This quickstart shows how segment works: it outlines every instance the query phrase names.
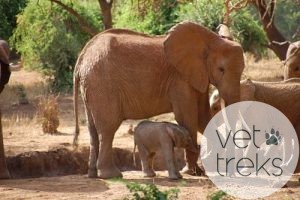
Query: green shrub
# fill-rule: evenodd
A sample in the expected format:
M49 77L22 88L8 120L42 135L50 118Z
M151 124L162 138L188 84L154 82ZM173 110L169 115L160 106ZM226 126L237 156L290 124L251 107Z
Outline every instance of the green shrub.
M266 48L265 47L268 42L264 31L262 27L257 20L255 20L249 10L245 9L244 9L232 14L232 21L231 30L234 37L242 46L244 50L244 51L248 51L255 54L256 55L262 55L266 52Z
M178 17L178 21L189 20L197 22L203 25L213 31L215 31L219 24L221 24L223 20L223 12L224 6L223 1L217 0L195 0L193 1L188 3L184 3L180 5L177 11L176 10Z
M256 54L262 54L264 51L264 47L267 42L265 34L262 28L259 23L254 16L250 12L250 8L244 8L232 14L231 19L231 24L230 28L233 36L243 47L244 51L249 51ZM224 5L223 1L217 0L194 0L193 2L181 4L177 10L178 20L180 21L185 20L189 20L197 22L212 30L216 32L217 26L223 22L224 10Z
M120 3L115 6L114 19L114 23L115 27L122 28L126 28L134 30L145 33L156 35L163 34L173 26L176 22L177 17L174 13L178 4L176 0L161 0L152 2L148 1L142 2L138 0L128 1L128 0Z
M178 197L179 189L177 188L170 189L165 191L160 191L155 184L141 184L133 182L130 183L127 183L126 186L129 189L132 194L133 192L133 196L132 198L128 198L126 199L143 200L173 200L178 199Z
M219 190L214 192L213 192L207 195L207 199L210 200L231 200L235 199L233 197L229 195L225 192L221 190Z
M53 90L61 90L70 89L72 85L72 72L80 50L90 37L89 35L82 31L77 22L76 18L71 15L60 7L55 4L51 4L50 1L44 1L32 0L18 17L18 25L11 39L11 41L17 50L21 54L24 61L25 67L43 72L50 79ZM71 6L87 19L90 25L95 27L102 28L100 16L98 7L87 7L86 4L81 4L76 1L69 1L68 5Z
M8 40L9 38L12 34L13 30L16 26L16 15L21 12L24 7L26 6L27 2L27 0L0 0L0 17L1 21L0 28L0 37L3 39Z
M298 2L289 0L278 0L277 3L275 11L275 17L274 21L277 27L287 40L292 41L296 41L300 40L300 25L299 27L300 21L300 15L299 8L300 10L299 0Z

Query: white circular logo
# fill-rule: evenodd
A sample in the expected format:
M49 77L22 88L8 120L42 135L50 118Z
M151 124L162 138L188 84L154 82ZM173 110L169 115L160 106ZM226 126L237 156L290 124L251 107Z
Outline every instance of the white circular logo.
M291 177L298 163L299 151L299 145L297 136L293 126L284 114L275 108L267 104L253 101L245 101L230 105L215 115L209 123L204 132L204 136L201 140L201 157L203 165L208 176L211 180L218 188L235 197L246 199L253 199L265 197L270 195L281 188Z

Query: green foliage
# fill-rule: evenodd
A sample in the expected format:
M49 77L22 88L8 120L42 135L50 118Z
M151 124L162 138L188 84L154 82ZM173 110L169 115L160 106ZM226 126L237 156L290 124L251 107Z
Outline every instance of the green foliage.
M300 8L300 4L295 1L287 0L278 0L275 12L275 17L274 21L280 32L285 36L287 40L292 41L296 41L300 40L300 11L299 13Z
M174 13L178 4L176 0L166 0L152 1L154 2L148 1L142 2L138 0L134 0L130 1L126 0L115 6L114 21L115 27L122 28L127 28L141 32L156 35L163 34L173 26L176 22L177 17Z
M244 9L232 14L231 23L231 31L233 36L236 40L242 44L244 50L257 54L263 53L263 47L267 42L266 37L263 30L258 21L254 18L249 9ZM222 23L225 10L223 1L217 0L196 0L191 3L186 3L179 6L177 13L179 21L185 20L189 20L197 22L212 30L212 31L216 31L218 25Z
M267 43L267 38L263 29L262 26L260 26L258 21L253 18L253 16L248 9L244 9L237 12L235 12L232 16L232 20L231 31L234 37L242 46L244 50L244 51L248 51L253 53L256 55L262 55L264 54L266 49L265 46L268 42Z
M130 199L139 200L173 200L178 199L179 188L175 188L168 190L164 191L160 191L154 184L141 184L133 182L126 184L127 188L129 189L132 194L133 192L133 197Z
M32 0L18 17L18 25L11 40L18 52L20 52L25 63L25 67L43 72L48 77L52 84L52 88L55 90L70 89L72 85L72 73L79 52L90 36L83 32L79 26L77 20L67 12L55 4L51 4L50 1L44 1ZM100 18L95 16L100 16L99 13L98 7L91 7L87 8L84 4L77 3L77 1L73 1L67 5L71 6L87 19L90 24L95 27L102 27Z
M0 25L0 37L6 40L10 39L9 38L12 34L13 30L16 26L16 15L21 12L22 9L26 6L27 2L27 0L0 0L0 20L1 18Z
M177 9L178 21L189 20L197 22L214 31L215 31L219 24L222 23L223 19L223 12L224 6L223 1L217 0L195 0L193 1L188 3L184 3L180 5L178 11Z
M207 199L210 200L229 200L234 199L225 192L221 190L219 190L210 194L208 194Z

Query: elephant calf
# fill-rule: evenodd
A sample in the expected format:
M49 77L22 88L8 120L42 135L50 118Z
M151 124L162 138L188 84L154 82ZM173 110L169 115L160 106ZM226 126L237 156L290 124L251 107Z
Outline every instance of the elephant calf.
M134 141L135 143L134 150L137 145L138 148L142 166L142 169L146 177L153 177L156 175L154 171L152 166L154 157L156 152L161 149L168 169L169 178L174 180L182 178L182 176L179 172L175 158L174 151L174 147L184 148L192 146L192 140L190 136L188 131L183 127L172 123L166 122L159 122L143 121L135 128L134 135Z

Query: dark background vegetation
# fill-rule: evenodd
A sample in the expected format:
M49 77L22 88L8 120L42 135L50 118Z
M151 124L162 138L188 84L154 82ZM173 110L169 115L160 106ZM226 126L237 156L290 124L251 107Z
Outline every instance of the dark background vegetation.
M217 26L224 21L225 6L222 0L132 0L42 0L0 0L0 37L9 41L10 45L21 55L25 68L43 72L49 80L54 91L67 91L71 89L72 83L72 74L78 54L88 40L94 35L110 27L119 28L127 28L153 35L165 34L168 29L180 21L187 20L198 22L216 32ZM229 26L234 38L242 44L244 51L253 53L258 57L266 56L266 51L270 40L264 26L257 6L251 4L232 13ZM277 0L274 17L272 21L284 40L292 42L300 39L300 2L295 0ZM282 60L284 59L277 55L275 50L276 55ZM270 0L264 0L270 4Z

